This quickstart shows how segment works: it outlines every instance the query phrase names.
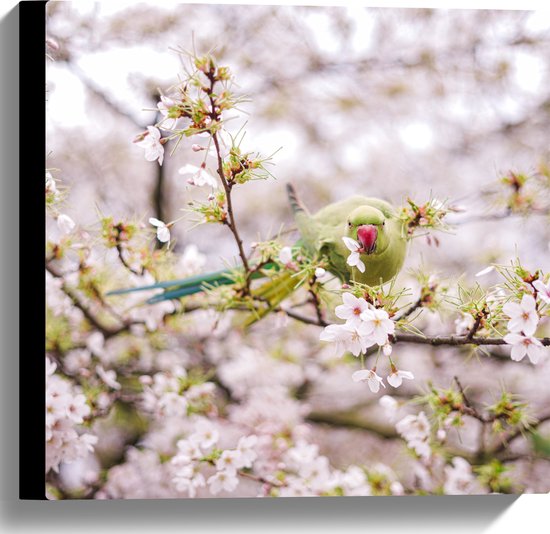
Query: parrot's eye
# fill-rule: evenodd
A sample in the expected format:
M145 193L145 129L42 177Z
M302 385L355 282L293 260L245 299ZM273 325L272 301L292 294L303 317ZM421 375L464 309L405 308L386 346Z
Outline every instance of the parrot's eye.
M352 225L352 223L350 222L348 222L348 226L351 227Z

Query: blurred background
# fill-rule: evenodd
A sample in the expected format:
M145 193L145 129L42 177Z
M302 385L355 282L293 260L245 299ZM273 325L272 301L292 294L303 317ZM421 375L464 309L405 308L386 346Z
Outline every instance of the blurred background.
M550 160L550 14L542 12L324 7L188 5L166 2L52 2L47 5L47 32L56 45L47 64L47 167L57 169L55 176L71 189L64 211L84 227L97 228L97 211L123 218L174 220L195 196L202 198L177 171L184 163L200 164L201 156L194 153L188 140L161 167L145 160L133 137L155 121L159 90L167 91L183 68L174 47L213 53L221 64L229 66L237 82L236 92L251 97L227 128L236 133L246 121L243 149L272 156L274 180L251 182L234 194L237 218L246 247L292 224L283 184L291 180L311 211L353 194L381 197L400 207L410 197L422 203L435 196L463 209L450 217L457 225L452 232L440 235L440 247L431 246L423 239L414 239L400 283L415 288L407 268L439 272L453 283L462 278L470 280L491 262L509 263L518 254L527 268L550 270L548 210L549 197L535 191L528 213L508 215L505 190L499 180L512 172L535 173ZM303 366L265 359L270 379L295 387L305 377L313 382L306 403L314 438L336 465L344 466L368 457L405 472L406 460L383 414L375 410L377 399L349 380L350 369L339 367L318 375ZM403 386L398 394L408 399L430 380L447 388L453 376L459 373L477 401L492 402L504 386L529 398L535 413L548 404L549 365L535 367L504 360L473 357L459 350L407 346L398 352L404 369L413 369L417 382ZM225 228L208 225L194 228L192 221L184 220L174 228L176 254L195 243L208 258L209 269L235 257L235 247ZM288 350L317 357L319 329L298 325L297 330L253 331L245 341L256 352L279 342ZM524 489L547 490L548 463L524 465ZM215 341L220 375L232 374L230 338ZM446 319L427 313L418 327L442 333L452 331L454 317ZM258 385L258 368L239 363L244 385ZM473 448L474 435L466 431L455 439L463 446ZM497 280L495 272L480 280L485 285Z

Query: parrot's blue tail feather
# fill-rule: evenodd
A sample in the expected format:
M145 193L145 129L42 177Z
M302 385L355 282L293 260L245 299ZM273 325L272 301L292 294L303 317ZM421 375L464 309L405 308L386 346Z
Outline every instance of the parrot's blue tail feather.
M119 289L108 292L106 296L126 294L134 292L162 288L166 289L170 288L175 289L180 289L188 287L192 287L206 283L213 283L222 280L228 280L224 283L232 283L233 279L229 277L231 270L222 270L214 272L195 276L183 279L163 281L153 284L130 288Z
M183 279L158 282L157 283L136 287L119 289L108 292L106 296L127 294L135 292L157 289L164 289L164 292L149 298L145 303L153 304L167 300L175 299L202 292L208 289L224 285L229 285L235 283L235 270L226 269L209 273L198 275ZM279 269L275 264L270 263L264 266L264 269L253 272L251 276L252 279L261 278L265 276L264 271L271 269Z
M220 277L219 279L204 283L197 284L190 286L181 287L181 286L154 296L150 298L145 302L148 304L153 304L167 300L176 299L201 292L208 288L213 288L234 283L234 280L224 277Z

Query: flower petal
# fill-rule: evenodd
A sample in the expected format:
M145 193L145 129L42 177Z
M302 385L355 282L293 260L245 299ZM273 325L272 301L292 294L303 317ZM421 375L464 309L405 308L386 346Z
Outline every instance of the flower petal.
M154 226L156 227L160 227L165 226L165 224L164 222L159 220L160 219L153 218L149 218L149 223Z
M360 247L359 243L351 238L347 237L343 237L342 240L343 238L344 243L348 249L352 252L355 252L360 249Z
M366 369L362 369L353 373L352 378L353 381L356 382L368 380L371 374L371 371Z

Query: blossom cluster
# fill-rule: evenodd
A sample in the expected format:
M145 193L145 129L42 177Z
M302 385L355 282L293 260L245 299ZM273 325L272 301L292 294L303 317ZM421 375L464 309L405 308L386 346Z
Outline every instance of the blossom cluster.
M253 463L257 456L255 448L258 438L254 434L241 437L235 448L222 450L214 448L219 441L220 435L211 422L203 418L197 422L193 433L177 442L178 453L170 460L176 471L172 481L179 492L184 492L190 497L196 497L198 488L208 486L210 493L215 495L223 491L231 493L239 484L238 474L240 470L252 468ZM216 470L207 479L203 473L205 467Z
M396 424L396 431L407 441L407 446L415 451L418 456L424 459L428 459L431 455L430 437L431 433L431 427L425 413L422 411L417 415L408 414Z
M320 340L335 343L335 354L342 356L347 350L357 357L365 353L368 348L377 345L390 360L390 367L391 371L387 378L389 384L394 387L399 387L404 379L414 379L412 372L397 369L391 360L392 346L388 337L395 332L395 324L385 310L377 308L361 297L357 297L351 293L346 292L342 294L343 303L335 308L335 313L337 317L346 321L344 324L331 324L324 328L320 335ZM371 391L377 393L381 387L385 387L383 380L376 372L376 366L371 369L363 369L355 372L352 377L354 381L366 381Z
M540 318L537 312L537 302L533 296L529 294L524 294L520 303L514 302L508 302L502 307L503 311L509 318L507 328L509 333L504 336L504 340L507 344L512 345L511 354L512 361L520 361L527 355L532 364L537 364L545 354L544 348L539 340L535 336L535 332L539 323ZM532 284L538 293L539 298L539 302L550 303L550 284L546 285L539 279Z
M215 386L212 382L206 382L186 385L187 372L182 366L176 365L170 371L155 373L152 377L148 375L141 375L140 381L143 385L143 391L141 395L141 405L146 412L153 413L158 417L186 417L190 408L205 407L212 404Z
M84 394L68 380L56 373L56 364L46 357L46 473L51 470L58 471L60 463L70 463L93 452L97 439L95 435L83 431L82 424L91 411Z

